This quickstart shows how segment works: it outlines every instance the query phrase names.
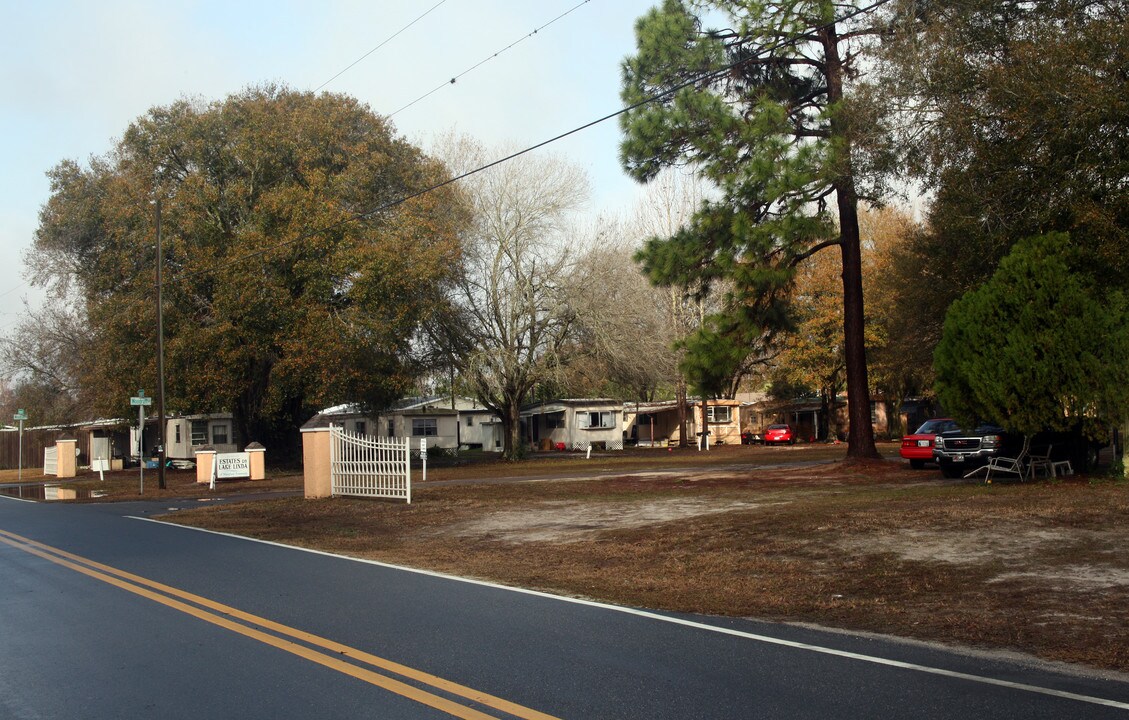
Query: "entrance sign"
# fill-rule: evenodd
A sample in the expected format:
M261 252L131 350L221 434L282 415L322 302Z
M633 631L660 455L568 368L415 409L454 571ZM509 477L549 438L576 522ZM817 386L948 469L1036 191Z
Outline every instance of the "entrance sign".
M241 453L217 453L214 457L215 477L219 479L250 477L250 458L247 452Z

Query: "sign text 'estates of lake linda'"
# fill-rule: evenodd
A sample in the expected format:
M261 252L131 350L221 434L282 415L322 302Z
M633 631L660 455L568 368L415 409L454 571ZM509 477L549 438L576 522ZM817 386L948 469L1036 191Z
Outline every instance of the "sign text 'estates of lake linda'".
M248 452L240 453L221 453L215 455L215 475L217 479L224 479L246 477L250 478L250 461Z

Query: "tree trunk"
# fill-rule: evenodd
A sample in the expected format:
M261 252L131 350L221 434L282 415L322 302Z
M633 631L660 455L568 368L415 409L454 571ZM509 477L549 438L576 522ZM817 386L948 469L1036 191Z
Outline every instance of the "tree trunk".
M708 449L709 436L708 409L707 401L704 397L701 402L701 426L699 447Z
M677 395L677 403L680 433L679 446L684 448L688 446L687 397L686 388L686 384L684 380L680 378L677 383L676 389Z
M242 395L231 409L232 417L232 430L231 441L240 447L244 447L251 442L252 437L256 441L262 442L263 420L258 408L250 404ZM211 437L209 436L207 444L211 445Z
M904 402L907 391L900 386L894 392L888 393L886 398L887 404L887 431L890 438L903 437L906 433L905 425L902 420L901 407Z
M825 441L829 441L838 438L832 438L830 430L831 428L830 416L833 411L834 403L833 391L829 391L825 386L820 392L821 409L816 431L817 436Z
M515 399L511 398L506 401L505 413L502 418L503 431L504 435L503 454L504 459L512 461L520 459L524 455L521 434L520 411L520 403Z
M865 317L864 312L861 247L858 220L858 200L853 174L850 137L834 113L831 122L831 136L840 139L837 175L834 185L839 214L844 302L844 347L848 404L848 440L847 457L857 459L879 458L870 417L870 400L864 332ZM839 56L837 32L833 24L820 31L825 53L829 104L834 107L843 101L842 64Z

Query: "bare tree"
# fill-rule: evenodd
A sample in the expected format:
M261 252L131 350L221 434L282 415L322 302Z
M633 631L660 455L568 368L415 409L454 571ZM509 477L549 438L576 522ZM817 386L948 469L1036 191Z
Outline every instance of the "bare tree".
M570 287L570 304L575 311L576 340L565 360L573 376L599 375L591 384L597 387L617 389L645 402L653 398L658 387L669 383L678 371L664 306L660 295L666 290L653 287L633 259L637 244L618 218L600 217L595 228L584 234L589 238L578 258L572 277L575 281Z
M450 297L459 322L448 324L448 329L463 336L460 342L445 343L450 347L467 348L452 360L479 401L499 415L504 431L504 456L512 460L522 453L520 411L522 402L537 383L547 380L558 365L558 355L573 331L575 315L568 293L575 267L566 248L570 215L587 200L588 182L583 170L556 157L525 155L460 181L460 186L473 210L473 222L463 244L463 265ZM481 145L470 139L449 137L441 141L437 153L456 175L493 159Z
M0 339L0 374L10 379L10 387L14 401L29 409L40 423L73 423L81 414L91 412L90 404L82 390L84 365L89 359L87 351L91 338L85 315L79 303L55 296L36 311L25 304L25 317L8 335Z
M673 169L667 169L652 183L650 191L636 207L634 222L640 239L655 237L669 237L688 224L703 199L703 186L699 180ZM657 286L655 292L661 305L667 331L667 339L673 367L669 377L674 386L678 409L681 447L688 445L688 423L689 415L687 382L678 367L686 351L676 343L704 324L707 291L702 287Z
M679 343L702 326L708 314L720 308L719 299L724 292L723 283L708 287L700 283L692 287L674 285L652 286L653 301L659 309L663 340L667 349L662 358L667 382L673 386L678 406L681 445L688 443L688 389L686 379L679 367L685 356L685 348ZM670 237L687 226L709 191L708 186L698 177L676 169L666 169L647 185L649 191L635 207L629 226L631 235L639 242L652 238Z

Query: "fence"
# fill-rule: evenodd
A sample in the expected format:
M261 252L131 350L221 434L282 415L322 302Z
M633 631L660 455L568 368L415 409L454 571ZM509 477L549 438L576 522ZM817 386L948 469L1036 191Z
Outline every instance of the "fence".
M381 438L354 433L334 425L330 429L330 465L332 494L401 499L411 503L410 468L410 438Z
M599 451L612 450L624 450L624 444L622 440L591 441L585 440L574 440L571 445L571 450L584 452L590 449Z
M62 434L61 428L41 429L34 429L24 428L22 442L23 440L22 456L24 468L36 465L37 458L41 457L43 450L48 447L54 447L56 439ZM0 469L16 469L19 465L20 453L20 434L17 429L0 431Z

